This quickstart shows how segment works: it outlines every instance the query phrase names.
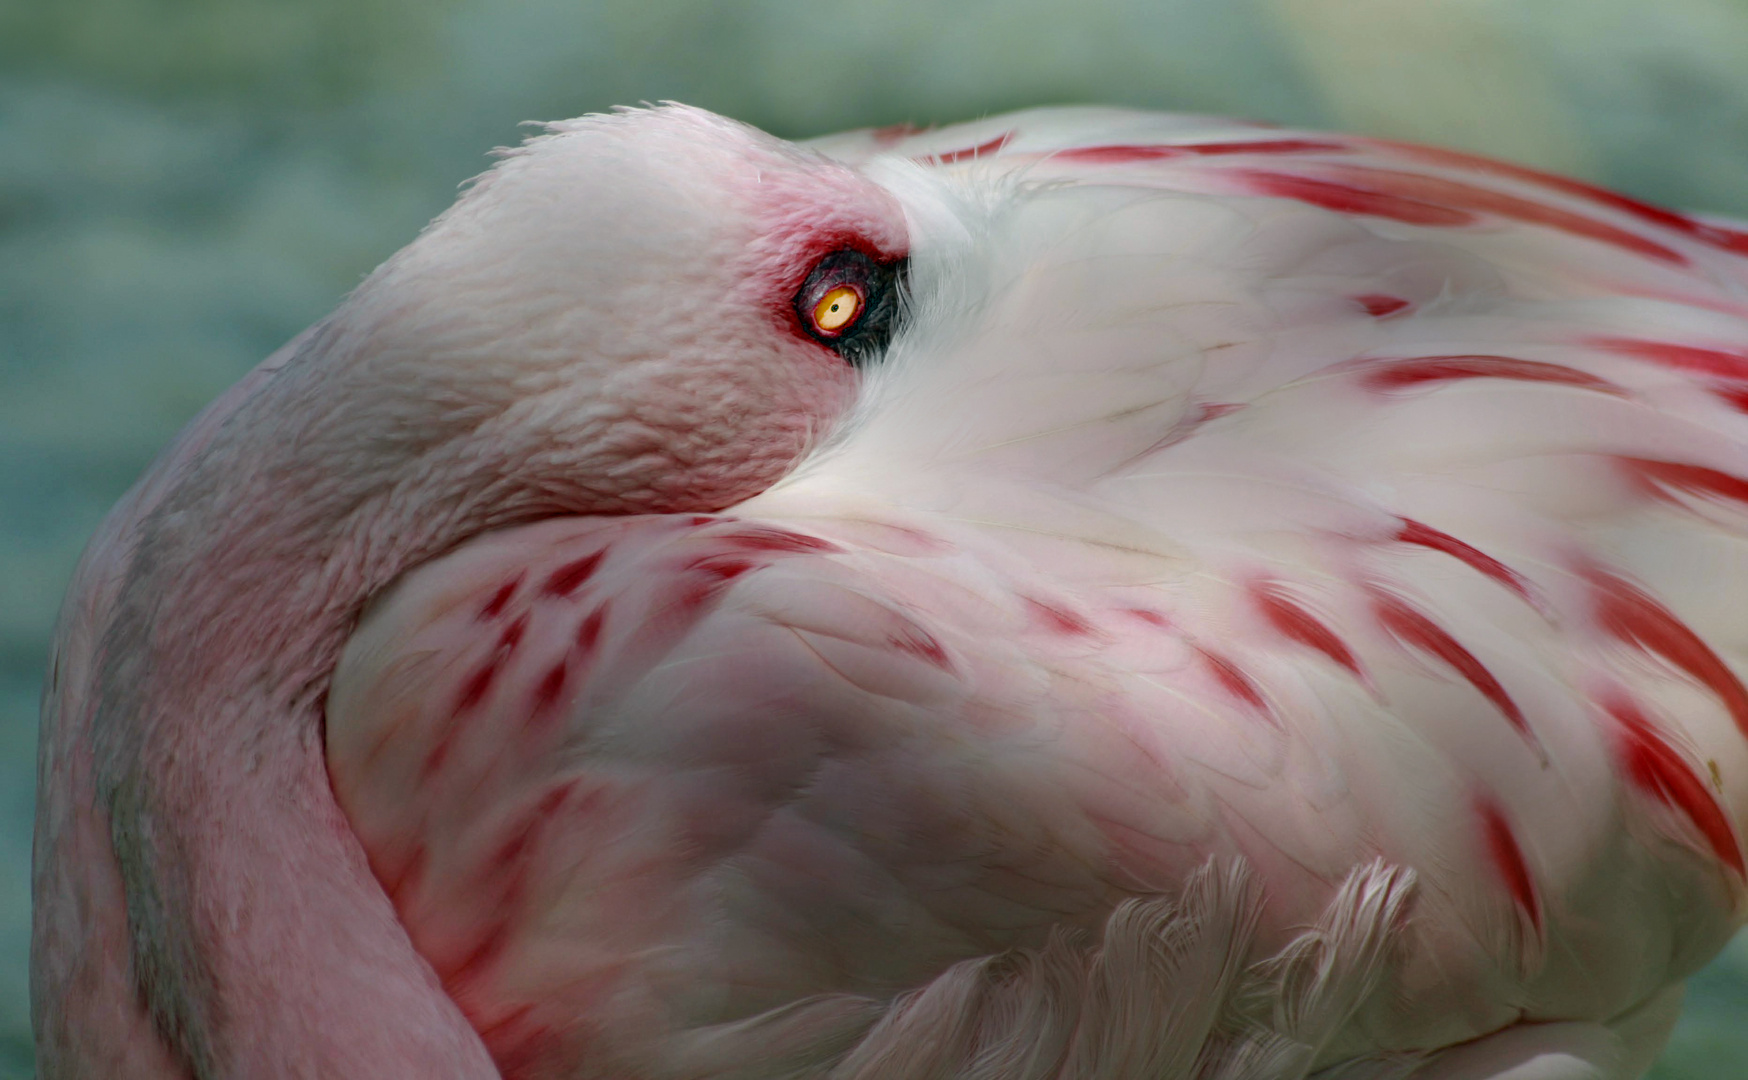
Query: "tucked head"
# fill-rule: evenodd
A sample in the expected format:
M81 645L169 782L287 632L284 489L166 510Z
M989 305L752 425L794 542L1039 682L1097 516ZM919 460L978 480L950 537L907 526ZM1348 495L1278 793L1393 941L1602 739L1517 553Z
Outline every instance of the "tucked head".
M706 112L669 106L566 121L511 152L415 241L369 278L335 319L359 393L416 388L419 402L446 401L465 414L470 431L500 416L492 437L548 459L575 448L563 466L611 479L597 497L632 499L634 509L713 508L752 494L775 479L848 403L856 381L855 365L883 343L893 321L907 238L904 214L891 195L848 167Z
M78 806L100 807L120 869L52 932L68 941L130 941L131 968L152 1019L195 1073L217 1074L216 1062L299 1054L369 1076L462 1075L447 1064L484 1053L451 1004L432 999L429 972L388 924L387 900L337 816L320 754L321 690L356 612L400 573L491 528L549 515L720 510L777 481L850 402L858 376L853 363L890 323L908 232L894 198L853 170L709 114L671 106L568 122L509 154L413 242L371 275L334 313L216 403L146 478L107 533L115 540L68 609L93 614L72 640L104 642L65 709L90 729L90 791L66 797L43 845L54 874L82 873L69 846ZM40 1000L71 1001L85 978L68 966L37 976ZM198 912L249 911L249 933L214 937ZM303 1018L289 1043L253 1037L291 1017ZM102 934L80 925L85 910L101 911Z

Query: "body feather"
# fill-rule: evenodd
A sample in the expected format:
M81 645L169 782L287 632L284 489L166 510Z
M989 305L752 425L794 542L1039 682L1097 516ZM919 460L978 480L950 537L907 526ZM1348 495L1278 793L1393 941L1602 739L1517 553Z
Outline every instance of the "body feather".
M410 942L506 1076L1261 1080L1636 1076L1666 1034L1684 980L1741 925L1748 804L1748 234L1509 165L1370 140L1114 110L1040 110L929 132L850 132L813 148L879 186L909 231L906 311L881 361L781 478L698 513L492 517L373 596L325 689L325 760L334 795ZM91 663L76 615L62 655Z

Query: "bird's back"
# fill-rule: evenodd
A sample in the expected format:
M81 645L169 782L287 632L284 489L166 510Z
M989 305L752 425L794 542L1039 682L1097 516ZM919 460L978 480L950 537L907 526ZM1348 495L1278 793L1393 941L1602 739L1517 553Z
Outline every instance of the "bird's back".
M820 143L894 191L912 226L910 313L852 417L786 480L724 514L558 520L489 535L411 573L379 600L348 646L328 702L328 756L336 792L412 938L509 1075L1290 1076L1355 1059L1412 1068L1453 1043L1571 1037L1628 1076L1660 1042L1678 984L1740 924L1748 789L1748 234L1507 165L1386 143L1141 113L1021 113L937 132L866 132Z

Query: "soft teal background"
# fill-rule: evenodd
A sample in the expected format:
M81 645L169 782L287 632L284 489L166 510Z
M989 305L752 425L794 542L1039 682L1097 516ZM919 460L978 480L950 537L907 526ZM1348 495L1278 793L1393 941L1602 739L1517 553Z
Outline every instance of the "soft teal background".
M0 1079L32 1074L26 987L29 846L38 679L57 602L84 538L153 453L213 394L313 319L452 198L457 183L484 166L484 151L518 139L518 120L561 117L640 100L684 99L795 137L874 123L948 121L1032 103L1102 101L1215 112L1445 142L1583 175L1668 204L1748 216L1748 0L985 0L804 3L788 0L0 0ZM1742 940L1696 980L1686 1015L1656 1077L1731 1080L1748 1075L1748 945Z

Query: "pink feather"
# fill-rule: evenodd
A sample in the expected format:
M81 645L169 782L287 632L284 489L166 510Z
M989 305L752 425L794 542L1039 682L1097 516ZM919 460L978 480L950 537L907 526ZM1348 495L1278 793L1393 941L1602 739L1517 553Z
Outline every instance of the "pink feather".
M1032 111L942 130L852 133L798 148L696 110L668 107L563 123L510 156L344 304L201 418L105 524L68 598L46 709L34 982L45 1075L256 1076L704 1077L1295 1078L1340 1065L1428 1077L1505 1075L1522 1060L1643 1061L1666 1034L1676 990L1742 924L1748 797L1748 417L1735 399L1748 343L1748 264L1738 231L1529 170L1433 149L1101 109ZM854 369L805 325L796 293L832 252L906 269L904 307L881 359Z

